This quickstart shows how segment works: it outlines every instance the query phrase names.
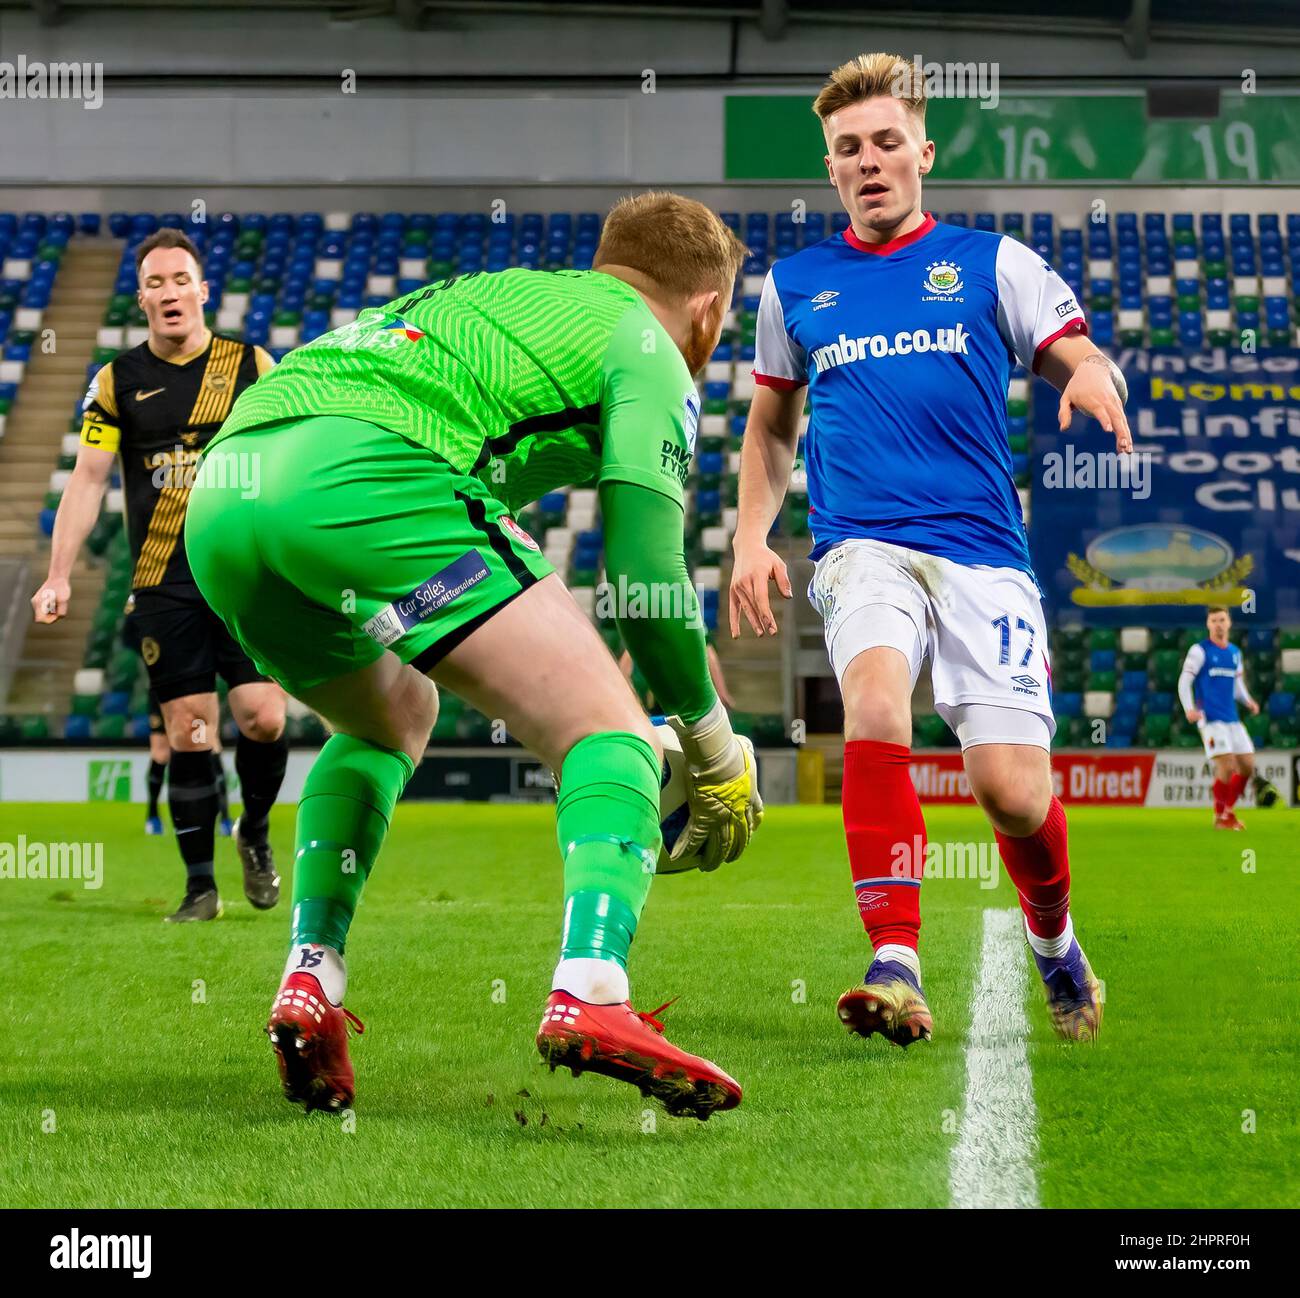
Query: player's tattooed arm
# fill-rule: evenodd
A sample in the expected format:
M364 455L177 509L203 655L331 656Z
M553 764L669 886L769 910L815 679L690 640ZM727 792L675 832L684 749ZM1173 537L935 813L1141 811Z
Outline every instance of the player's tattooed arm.
M1085 337L1076 334L1058 339L1043 351L1038 371L1062 392L1058 413L1060 430L1068 428L1075 409L1095 418L1107 432L1114 433L1117 451L1126 453L1132 450L1132 437L1124 411L1127 388L1120 370Z

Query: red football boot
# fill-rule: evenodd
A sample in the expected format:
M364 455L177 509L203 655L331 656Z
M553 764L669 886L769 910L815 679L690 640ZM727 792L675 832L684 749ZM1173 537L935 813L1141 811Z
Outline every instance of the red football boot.
M274 1048L285 1097L292 1102L301 1103L309 1111L315 1109L337 1112L353 1104L354 1075L347 1048L349 1023L357 1033L364 1031L363 1023L345 1008L331 1004L314 975L297 971L286 978L276 996L266 1030Z
M601 1005L585 1003L563 989L550 993L536 1039L537 1048L553 1072L557 1066L567 1066L575 1077L587 1070L636 1085L643 1095L659 1100L671 1116L693 1116L704 1122L714 1111L726 1111L740 1104L743 1092L737 1082L711 1062L683 1051L663 1038L664 1026L656 1017L671 1001L649 1013L636 1013L628 1002Z

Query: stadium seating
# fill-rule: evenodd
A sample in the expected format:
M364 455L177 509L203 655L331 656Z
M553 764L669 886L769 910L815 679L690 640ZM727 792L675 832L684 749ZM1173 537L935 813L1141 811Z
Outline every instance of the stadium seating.
M91 371L146 337L144 316L135 303L134 248L163 224L185 229L203 252L210 287L209 322L216 329L265 346L274 357L442 276L517 267L590 267L603 221L598 212L509 213L220 213L201 223L179 213L114 213L108 216L0 217L0 429L32 338L32 312L46 302L61 248L73 232L108 233L123 242L118 280L105 308ZM943 214L949 223L1012 234L1050 260L1085 305L1096 342L1151 347L1226 345L1251 330L1256 348L1297 346L1296 309L1300 288L1300 216L1118 212L1101 221L1072 223L1041 213ZM695 460L687 494L687 548L705 626L717 630L725 555L735 523L739 453L750 399L758 302L770 263L845 228L844 213L721 213L749 248L720 342L701 379L701 413ZM1165 743L1193 747L1200 739L1183 718L1174 693L1185 647L1202 633L1134 625L1123 629L1060 627L1053 636L1057 744L1087 742L1099 721L1112 745ZM133 653L121 648L120 623L130 566L113 498L90 542L111 568L86 655L85 668L104 673L96 688L78 689L67 724L69 737L107 736L124 720L129 734L146 732L144 675ZM521 516L611 646L619 648L617 632L600 598L603 540L595 490L579 487L546 495ZM1259 742L1280 743L1300 731L1300 631L1255 627L1243 632L1251 688L1269 705L1253 723ZM1030 453L1029 378L1018 369L1008 390L1009 454L1027 517ZM800 454L777 530L789 538L808 536L808 499ZM54 468L40 524L47 532L76 452L79 401ZM485 720L453 704L444 709L437 736L486 739ZM917 743L952 743L941 720L917 717ZM315 718L296 718L297 737L314 737ZM761 733L773 720L760 717L753 723Z

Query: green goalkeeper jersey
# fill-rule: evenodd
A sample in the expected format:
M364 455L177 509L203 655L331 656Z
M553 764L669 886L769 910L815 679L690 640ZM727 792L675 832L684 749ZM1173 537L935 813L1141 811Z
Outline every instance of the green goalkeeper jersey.
M384 306L363 310L354 322L296 349L241 395L212 445L244 430L308 416L339 415L368 421L427 447L461 472L478 475L512 511L559 487L622 481L647 487L680 503L695 443L699 398L682 355L638 293L624 282L599 271L511 269L494 273L474 272L435 283Z

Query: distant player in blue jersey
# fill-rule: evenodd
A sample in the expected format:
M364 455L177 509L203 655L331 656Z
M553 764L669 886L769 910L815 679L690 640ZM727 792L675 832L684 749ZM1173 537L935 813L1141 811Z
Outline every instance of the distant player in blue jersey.
M1228 641L1232 618L1225 607L1211 607L1206 618L1208 637L1189 648L1178 681L1179 700L1189 721L1198 724L1207 757L1213 762L1215 775L1213 787L1215 829L1244 830L1234 810L1238 798L1254 774L1254 746L1244 724L1239 720L1238 703L1242 703L1253 716L1261 710L1246 688L1241 650Z
M1053 730L1046 626L1013 477L1006 419L1009 372L1017 360L1059 388L1062 429L1076 409L1097 419L1121 452L1131 451L1123 376L1087 338L1083 313L1071 290L1035 252L1011 237L941 224L921 209L922 180L934 164L935 144L925 138L925 94L900 56L870 53L837 68L813 105L825 131L827 172L851 221L848 229L774 264L763 289L757 327L756 389L745 435L730 606L733 636L743 615L757 634L776 633L767 582L791 598L788 573L766 539L787 490L807 384L812 408L805 450L816 572L808 593L825 620L827 645L845 707L844 820L857 903L874 951L864 982L839 998L839 1017L853 1031L907 1045L932 1033L917 952L925 825L909 771L912 692L923 660L929 657L936 707L961 741L969 784L993 827L1022 909L1056 1031L1071 1040L1094 1038L1101 1019L1100 986L1074 937L1070 914L1066 818L1054 791L1048 751Z

